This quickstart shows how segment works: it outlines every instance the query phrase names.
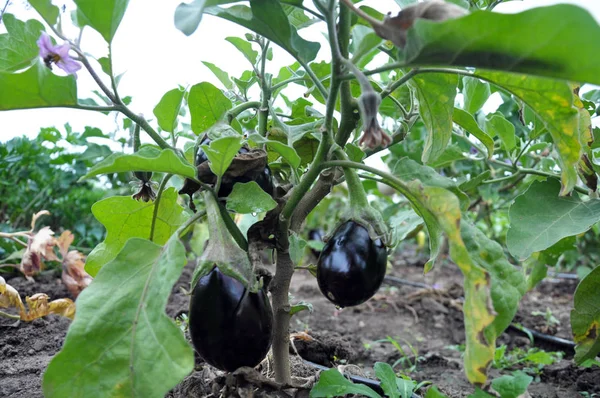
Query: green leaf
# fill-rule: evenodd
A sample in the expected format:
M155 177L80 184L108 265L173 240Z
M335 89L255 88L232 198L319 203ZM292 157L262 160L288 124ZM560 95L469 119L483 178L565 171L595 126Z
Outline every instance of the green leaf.
M448 396L438 390L437 386L431 386L427 391L424 398L448 398Z
M175 27L188 36L195 32L201 21L205 8L221 4L233 3L239 0L195 0L190 3L182 3L177 6L174 16L174 21Z
M414 389L416 384L413 380L409 380L402 378L396 378L396 387L398 390L402 398L411 398L412 396L412 392Z
M232 192L229 196L226 203L227 209L239 214L261 213L269 211L275 208L277 204L270 195L263 191L257 183L253 181L246 183L236 183L233 188Z
M373 29L363 25L355 25L352 30L352 62L356 63L368 53L379 46L383 40L374 33Z
M441 187L450 191L455 194L461 203L461 207L466 208L469 203L469 197L459 189L456 182L449 178L442 176L432 168L427 166L421 165L413 160L405 157L398 160L390 167L393 174L402 180L406 181L417 180L421 181L424 185Z
M85 268L90 275L95 276L104 265L114 259L117 254L124 246L128 239L136 237L145 239L150 237L152 220L155 209L155 202L145 202L137 201L128 196L114 196L102 200L94 204L91 209L94 216L107 230L106 239L94 248L87 258ZM163 192L157 213L153 241L158 244L164 244L180 225L185 221L186 217L181 206L177 204L178 195L175 189L171 187Z
M273 140L270 140L257 134L251 134L248 138L249 141L252 141L257 144L266 144L269 149L276 152L281 155L286 162L296 169L300 166L301 159L295 149L281 142Z
M77 6L78 15L84 18L78 22L88 25L100 33L107 42L110 44L123 17L130 0L105 0L101 2L94 0L74 0Z
M501 398L517 398L526 392L529 385L533 380L534 378L521 371L517 371L510 375L504 375L493 380L491 384L493 389L500 394Z
M236 37L227 37L225 39L236 47L252 65L256 64L258 57L258 52L253 49L251 43L243 39Z
M509 14L475 11L464 17L441 22L417 19L408 33L406 47L400 57L400 61L404 61L411 65L437 65L477 67L523 73L557 78L567 80L600 84L600 77L597 72L598 62L596 55L600 53L600 43L593 38L600 37L600 28L594 18L585 9L572 5L555 5L535 8L516 14ZM485 34L481 33L481 26L485 26Z
M527 290L527 285L523 273L509 262L502 247L496 242L487 237L484 233L464 218L461 222L461 234L465 245L473 262L487 271L491 280L491 297L496 316L492 323L485 329L486 337L490 343L494 342L511 323L518 309L520 300Z
M230 110L232 104L230 100L215 86L207 82L203 82L192 86L189 93L188 100L188 104L191 116L192 129L196 135L200 134L222 118L226 112Z
M490 95L490 89L489 84L478 79L466 75L463 79L463 84L464 108L467 113L474 115L485 103Z
M380 362L376 362L374 366L374 370L377 378L381 381L381 387L387 397L394 398L400 398L400 394L398 390L398 386L396 384L396 375L394 371L390 365L386 363ZM412 388L408 396L409 398L412 394Z
M59 13L59 8L52 4L51 0L29 0L29 4L37 11L48 24L52 26L56 24L58 19Z
M388 224L392 230L393 241L403 241L409 233L413 232L418 226L422 224L423 220L412 209L408 208L399 211L390 217L386 219Z
M571 312L571 326L574 339L577 344L575 358L575 362L579 365L588 360L593 360L600 352L600 267L596 267L582 279L577 288L574 297L574 308Z
M486 132L481 129L477 123L472 115L459 108L455 108L453 115L453 122L478 139L481 143L485 145L489 159L493 155L494 149L494 142L493 138L489 136Z
M469 395L468 398L496 398L496 396L494 395L492 395L482 390L478 387L476 387L475 392Z
M488 179L491 175L491 171L487 170L482 173L464 182L459 185L459 189L464 192L468 192L475 189L476 188L484 181Z
M129 240L117 257L100 271L90 286L81 293L77 300L77 314L68 331L63 348L52 360L43 377L44 397L134 397L162 397L184 377L193 370L194 362L193 350L177 326L165 313L166 304L172 288L179 277L186 262L185 248L175 235L164 248L144 239L136 238Z
M574 95L571 87L567 82L531 76L483 71L477 73L478 77L500 86L519 98L532 109L545 125L552 137L556 148L560 156L563 188L560 195L565 195L571 191L577 182L576 166L580 158L583 143L580 136L578 111L574 104Z
M55 75L41 62L36 62L34 66L23 72L16 74L4 73L0 73L0 110L6 110L64 106L73 106L77 104L77 92L76 81L73 76L62 77Z
M289 238L290 244L289 251L292 262L296 265L300 264L304 255L305 249L307 242L303 239L297 234L292 232Z
M423 149L422 158L423 163L433 162L441 155L449 144L452 132L452 117L454 109L454 102L458 80L457 75L449 74L444 74L432 73L430 74L423 74L415 76L410 82L416 89L419 106L419 112L427 129L428 133Z
M177 120L185 95L185 91L178 88L166 92L154 109L153 112L157 119L159 126L164 130L173 133L177 125Z
M290 316L294 316L293 315L302 311L308 311L312 313L313 311L313 307L311 303L301 302L300 302L291 306L289 313Z
M130 154L118 153L114 153L90 169L86 175L80 179L83 180L101 174L141 171L163 172L196 179L196 170L184 158L180 156L172 149L167 149L161 150L155 147L148 145L144 145L138 152Z
M352 143L347 143L344 148L344 149L348 156L351 161L358 162L362 162L366 155L362 150L361 148L356 145Z
M510 225L507 235L507 247L511 254L520 259L524 260L535 252L546 249L565 237L579 234L588 230L591 226L600 221L600 200L596 199L589 200L584 202L574 194L570 197L558 197L560 186L556 180L550 179L545 182L534 182L526 192L516 198L509 211Z
M208 8L204 11L208 14L220 17L238 24L247 28L265 37L281 47L297 59L307 63L315 59L320 47L319 43L307 41L298 35L296 28L292 27L279 1L275 0L250 0L251 8L243 5L236 5L228 8L214 7Z
M6 28L7 33L0 34L0 72L14 72L28 67L34 64L39 56L39 48L36 43L45 27L38 20L29 20L25 22L18 20L11 14L4 14L2 21Z
M217 176L223 176L229 167L233 159L237 154L242 145L242 137L238 135L239 136L230 136L211 141L210 145L200 145L208 157L210 170Z
M321 373L318 382L312 389L310 393L310 398L330 398L340 396L345 396L351 394L357 394L369 397L370 398L381 398L381 396L369 387L367 386L355 384L351 381L347 379L336 369L330 369Z
M220 68L210 62L202 61L203 64L216 76L226 89L231 90L235 87L233 83L230 79L228 74Z
M487 131L495 135L499 136L506 151L509 152L516 147L515 129L514 125L504 118L504 116L500 114L493 114L486 117L485 123Z

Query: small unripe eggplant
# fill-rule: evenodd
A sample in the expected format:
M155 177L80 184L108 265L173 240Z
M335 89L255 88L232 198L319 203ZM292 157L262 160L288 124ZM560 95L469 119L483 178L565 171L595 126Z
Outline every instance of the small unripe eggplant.
M240 281L224 274L216 267L200 279L193 290L190 303L189 320L189 331L194 346L199 355L209 364L221 370L232 371L244 366L254 367L262 361L269 351L272 339L273 314L266 292L262 289L256 293L249 292Z
M373 241L370 237L367 229L354 221L349 220L338 227L324 247L317 263L317 279L320 290L330 301L340 307L354 306L365 302L375 294L381 285L385 275L387 263L387 249L380 239Z

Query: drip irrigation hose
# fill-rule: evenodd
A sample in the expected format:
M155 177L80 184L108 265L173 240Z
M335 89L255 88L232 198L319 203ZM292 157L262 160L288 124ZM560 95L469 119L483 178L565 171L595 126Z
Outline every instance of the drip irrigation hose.
M577 274L569 273L564 273L548 271L548 276L552 278L564 279L575 280L579 280L579 276Z
M344 376L348 377L355 383L362 384L367 386L371 388L380 394L384 394L383 389L382 389L379 381L370 379L363 377L355 375L350 375L344 374ZM303 359L304 363L317 369L324 371L331 369L331 368L322 365ZM421 398L420 396L413 393L410 398Z
M395 277L391 276L385 276L384 281L386 283L390 285L394 285L396 286L401 285L405 285L419 288L430 289L434 289L434 287L424 283L410 281Z
M549 343L561 347L565 348L573 352L575 348L576 344L572 341L558 337L550 335L545 334L529 328L522 326L518 326L514 324L510 324L508 328L517 331L527 336L531 336L535 339Z

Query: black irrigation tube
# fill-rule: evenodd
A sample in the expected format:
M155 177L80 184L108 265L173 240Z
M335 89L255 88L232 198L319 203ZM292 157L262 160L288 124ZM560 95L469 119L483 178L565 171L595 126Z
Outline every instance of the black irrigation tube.
M558 337L550 335L545 334L529 328L522 326L518 326L514 324L510 324L508 328L528 336L531 336L535 339L545 342L550 343L559 347L562 347L574 352L576 344L572 341Z
M384 394L383 389L382 389L379 381L370 379L364 377L353 375L345 375L343 376L349 377L352 381L356 383L365 385L371 388L380 394ZM331 368L322 365L303 359L304 363L317 369L324 371L331 369ZM421 398L420 396L413 393L410 398Z
M429 289L433 289L433 287L427 284L419 282L414 282L391 276L385 276L384 281L385 282L390 285L405 285L420 288Z

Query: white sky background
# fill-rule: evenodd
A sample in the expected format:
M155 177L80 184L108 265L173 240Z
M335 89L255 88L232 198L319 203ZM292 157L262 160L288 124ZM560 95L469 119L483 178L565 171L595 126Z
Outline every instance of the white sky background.
M189 38L175 28L173 21L174 10L181 0L131 0L122 22L113 41L114 70L118 73L126 72L121 81L119 88L120 96L133 96L133 103L129 106L134 112L143 114L148 118L154 118L152 111L164 93L180 84L184 86L208 81L222 88L217 79L200 61L212 62L232 76L238 76L245 70L250 69L250 65L234 46L223 39L229 36L243 37L247 30L235 24L216 17L205 15L197 31ZM56 126L62 131L65 123L70 123L74 131L82 131L85 126L99 127L106 131L114 131L116 127L113 117L94 112L69 109L53 108L0 112L0 142L19 135L36 136L41 127ZM600 0L523 0L501 4L494 10L500 12L518 12L529 8L560 3L570 3L586 7L600 22ZM100 35L87 26L83 33L82 49L98 58L107 55L107 47ZM322 42L322 47L317 60L330 59L323 32L323 24L317 24L300 31L301 36L308 40ZM41 19L33 9L29 9L25 0L13 0L6 10L22 20ZM276 75L281 67L295 62L292 57L274 45L274 57L267 67L269 72ZM98 88L83 68L79 73L78 83L79 97L84 99L89 91ZM368 5L384 13L390 11L394 14L400 9L394 0L365 0L362 4ZM67 36L74 39L77 31L67 32ZM297 86L292 85L300 96L303 90ZM63 18L70 22L68 14L64 14ZM3 23L0 27L0 33L5 31ZM97 66L98 74L103 75L98 65L92 64ZM64 2L54 1L58 6Z

